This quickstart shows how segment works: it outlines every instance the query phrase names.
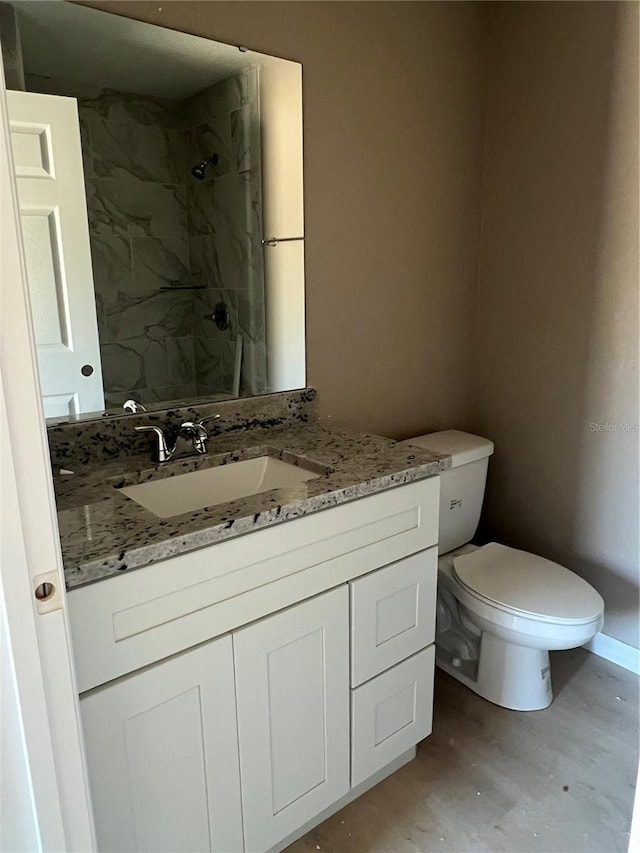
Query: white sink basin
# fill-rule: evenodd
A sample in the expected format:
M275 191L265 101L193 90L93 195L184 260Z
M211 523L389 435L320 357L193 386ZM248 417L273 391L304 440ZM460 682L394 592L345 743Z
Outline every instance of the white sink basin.
M317 472L266 455L246 460L120 488L119 491L161 518L167 518L244 497L279 488L287 488L321 475Z

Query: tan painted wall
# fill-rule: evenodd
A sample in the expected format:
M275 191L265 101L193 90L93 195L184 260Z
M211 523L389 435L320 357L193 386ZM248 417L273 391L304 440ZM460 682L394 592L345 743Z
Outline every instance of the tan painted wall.
M485 511L485 529L503 541L564 562L593 582L607 599L607 633L638 646L638 568L637 433L590 432L590 423L637 422L637 75L637 5L633 3L567 3L133 2L97 0L102 8L301 61L304 65L305 183L308 381L319 389L321 411L350 426L400 437L459 424L496 441ZM486 61L489 69L482 248L475 315ZM489 19L489 39L483 43L485 17Z
M496 442L485 509L486 528L505 543L531 550L571 567L599 588L608 606L605 633L638 647L638 432L594 431L591 424L638 424L638 4L632 3L500 3L492 10L484 197L474 375L473 428Z
M396 436L405 436L461 422L467 405L479 220L483 94L480 10L475 3L245 2L99 2L90 5L303 62L304 95L307 352L308 382L318 388L321 412L353 427Z

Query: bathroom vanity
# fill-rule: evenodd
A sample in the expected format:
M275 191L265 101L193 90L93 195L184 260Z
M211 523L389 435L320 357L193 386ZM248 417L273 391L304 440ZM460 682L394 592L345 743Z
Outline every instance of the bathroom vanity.
M147 467L141 475L139 457L94 464L58 480L61 531L82 718L99 847L104 850L172 850L255 851L278 850L415 756L415 744L431 732L437 559L439 472L447 462L377 437L356 435L312 422L226 433L215 438L205 458ZM264 492L171 518L160 518L118 491L123 480L178 476L185 470L232 464L264 450L323 472L291 487Z

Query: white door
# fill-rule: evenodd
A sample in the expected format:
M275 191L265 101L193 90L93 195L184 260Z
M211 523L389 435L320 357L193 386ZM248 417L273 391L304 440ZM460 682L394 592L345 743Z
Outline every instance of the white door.
M48 452L42 411L19 230L19 217L2 72L0 61L0 295L0 541L0 597L2 701L0 716L0 850L89 851L94 849L92 820L80 738L78 701L75 689L68 625L66 621L64 587ZM43 572L54 594L38 614L33 593Z
M17 180L21 222L45 416L52 417L104 409L103 387L89 239L77 103L75 99L34 93L9 91L7 95L14 163Z
M152 666L81 696L81 707L98 842L100 851L167 853L213 851L239 853L243 848L232 644L230 635Z
M245 844L246 853L268 850L349 791L349 672L348 591L345 585L238 631L233 635L235 662Z

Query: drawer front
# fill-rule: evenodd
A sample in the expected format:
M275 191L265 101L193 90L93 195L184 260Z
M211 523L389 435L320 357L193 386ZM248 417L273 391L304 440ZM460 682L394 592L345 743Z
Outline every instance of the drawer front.
M304 517L228 540L68 592L68 601L79 691L84 691L258 619L435 544L438 530L439 482L438 476L342 504Z
M350 582L352 643L351 648L351 686L356 687L434 642L437 574L437 546L406 558L356 580Z
M352 691L351 698L352 726L352 746L351 787L355 787L431 733L432 727L433 692L435 649L433 645Z

